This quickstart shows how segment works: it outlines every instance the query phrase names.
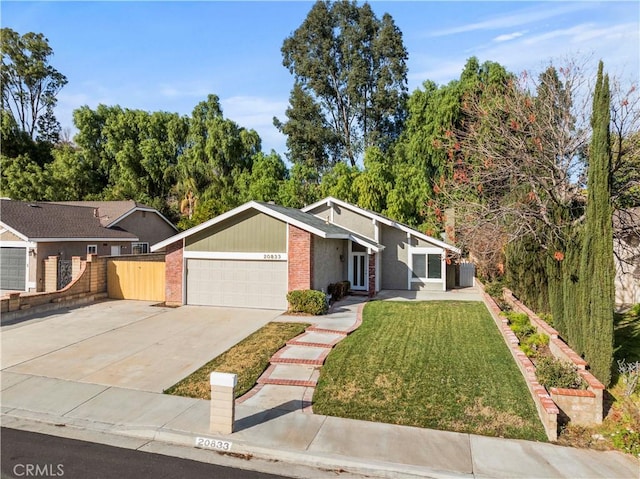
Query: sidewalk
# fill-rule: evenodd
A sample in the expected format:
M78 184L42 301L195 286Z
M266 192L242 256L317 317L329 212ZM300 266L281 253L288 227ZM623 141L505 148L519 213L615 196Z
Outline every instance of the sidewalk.
M236 432L227 436L209 433L209 401L178 397L157 393L2 371L1 376L1 409L3 426L18 428L33 421L86 432L85 436L116 435L125 443L134 439L194 448L197 436L232 442L230 453L275 461L282 465L281 473L288 474L286 464L301 464L328 471L327 476L334 477L339 470L376 477L581 478L639 478L639 461L620 453L577 449L527 441L496 438L308 414L301 412L304 391L308 386L289 386L265 383L259 392L236 406ZM351 301L334 308L335 312L320 320L329 332L354 325L358 303ZM319 344L329 338L327 331L316 330L295 341ZM294 394L284 393L268 394L267 386L275 388L298 388ZM314 348L292 344L289 351L297 347ZM298 375L282 371L281 375Z

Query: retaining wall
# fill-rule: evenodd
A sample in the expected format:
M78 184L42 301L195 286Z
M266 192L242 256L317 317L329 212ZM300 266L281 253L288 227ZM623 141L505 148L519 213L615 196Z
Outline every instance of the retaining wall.
M503 298L515 311L526 314L537 331L550 336L549 349L554 357L572 364L577 368L579 374L588 386L586 390L579 390L559 388L550 388L551 396L565 418L578 425L591 425L603 423L603 399L604 385L593 376L588 370L588 363L565 343L560 337L557 331L517 299L509 289L503 288Z

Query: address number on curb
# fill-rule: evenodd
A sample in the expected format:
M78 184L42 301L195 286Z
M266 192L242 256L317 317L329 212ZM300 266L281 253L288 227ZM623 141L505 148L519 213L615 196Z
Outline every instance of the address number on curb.
M195 447L210 449L228 451L231 449L232 443L228 441L218 440L207 438L199 437L195 437Z

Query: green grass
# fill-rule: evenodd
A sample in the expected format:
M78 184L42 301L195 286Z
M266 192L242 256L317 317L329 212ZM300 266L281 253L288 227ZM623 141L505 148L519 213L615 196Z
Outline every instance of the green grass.
M334 348L322 369L320 379L314 395L314 412L334 416L495 436L545 441L546 437L524 380L484 304L473 302L385 302L370 302L364 309L362 326Z
M614 359L624 359L628 362L640 361L640 305L636 305L624 314L616 314L614 320L614 340L615 348Z
M239 397L246 393L255 385L257 380L267 367L272 356L280 349L285 346L286 342L302 333L310 325L306 323L287 323L273 322L266 325L219 356L210 361L190 375L164 391L167 394L203 399L210 399L210 388L209 375L212 371L234 373L238 375L238 381L234 396Z

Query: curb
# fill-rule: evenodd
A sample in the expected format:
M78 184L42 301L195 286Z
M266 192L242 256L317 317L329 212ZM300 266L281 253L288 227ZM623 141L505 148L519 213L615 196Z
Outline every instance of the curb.
M124 437L210 451L216 454L260 459L267 461L306 466L319 469L333 475L345 472L379 478L432 478L436 479L465 478L474 478L473 474L442 471L419 466L374 460L356 459L345 456L287 449L272 449L234 440L233 435L225 435L207 434L202 436L212 439L232 442L232 449L228 452L195 447L196 434L168 429L110 425L82 420L74 420L68 423L57 421L52 417L31 418L27 415L14 415L4 412L1 417L14 419L19 422L42 424L66 430L85 431L102 435ZM3 421L2 427L12 428L12 424L7 424ZM99 424L104 427L90 427ZM25 413L30 411L18 410Z

